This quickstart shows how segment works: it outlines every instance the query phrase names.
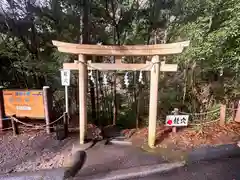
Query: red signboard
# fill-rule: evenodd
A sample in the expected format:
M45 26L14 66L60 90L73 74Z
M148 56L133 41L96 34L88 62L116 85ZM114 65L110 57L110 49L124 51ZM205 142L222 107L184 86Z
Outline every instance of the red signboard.
M6 117L7 116L11 116L15 115L18 117L26 117L40 119L44 119L45 117L44 109L43 92L42 90L3 90L4 109Z

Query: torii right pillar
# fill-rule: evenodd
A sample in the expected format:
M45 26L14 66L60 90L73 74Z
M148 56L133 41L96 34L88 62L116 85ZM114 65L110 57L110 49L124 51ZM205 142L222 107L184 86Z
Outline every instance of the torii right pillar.
M155 144L156 136L156 128L158 103L158 84L159 80L160 64L159 56L155 55L157 56L153 56L152 59L153 66L151 70L150 90L150 94L149 109L149 117L148 136L148 144L150 148L154 148Z

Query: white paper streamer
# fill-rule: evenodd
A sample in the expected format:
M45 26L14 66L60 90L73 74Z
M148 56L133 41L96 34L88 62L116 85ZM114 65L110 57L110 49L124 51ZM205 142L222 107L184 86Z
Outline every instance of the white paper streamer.
M126 86L127 88L129 86L128 73L129 72L127 72L124 77L124 83Z
M139 83L143 84L143 78L142 71L140 71L139 78Z
M107 75L105 73L103 76L103 84L106 86L108 82L107 81Z
M94 85L95 83L95 82L92 72L92 70L91 70L88 75L89 75L90 79L93 83Z

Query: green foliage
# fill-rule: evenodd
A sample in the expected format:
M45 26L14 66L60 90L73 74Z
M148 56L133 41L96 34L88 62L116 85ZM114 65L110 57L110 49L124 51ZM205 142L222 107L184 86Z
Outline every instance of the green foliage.
M9 88L40 88L44 85L50 85L55 90L60 88L60 75L59 70L64 62L69 62L77 57L57 52L50 42L54 39L69 42L79 43L84 35L83 29L87 29L88 43L95 44L100 41L106 44L141 44L175 42L185 40L191 40L190 46L177 58L169 59L179 63L179 72L169 75L160 77L159 101L161 118L175 107L188 111L208 110L223 101L228 103L239 97L240 91L239 68L240 64L240 0L181 0L177 1L153 0L145 1L135 0L107 1L103 0L89 1L85 5L76 0L56 0L50 1L48 6L36 6L29 0L22 6L17 0L7 6L13 11L0 11L0 85ZM137 102L133 101L127 108L121 109L119 122L123 123L125 119L133 119L129 126L133 124L136 114L130 115L130 111L134 111L131 107ZM88 23L80 24L83 10L88 8ZM131 58L126 58L126 62L143 62L143 59ZM109 97L99 103L108 102L112 108L113 97ZM126 94L120 94L122 100L121 104L127 104L129 97L123 98ZM132 88L127 91L137 93L141 90ZM17 14L22 11L21 17ZM144 78L146 82L149 78Z
M239 49L239 39L240 35L239 12L240 5L239 1L229 0L207 0L203 1L181 0L181 13L177 15L176 21L170 26L169 39L170 41L183 40L189 39L191 42L190 47L184 52L179 60L183 66L181 70L186 71L185 76L185 83L188 101L193 101L197 100L200 107L205 109L210 107L216 103L224 101L228 103L239 97L239 77L238 79L240 58ZM202 92L206 86L206 84L210 85L210 93L208 96L204 96ZM201 98L205 98L209 101L207 105L200 101Z

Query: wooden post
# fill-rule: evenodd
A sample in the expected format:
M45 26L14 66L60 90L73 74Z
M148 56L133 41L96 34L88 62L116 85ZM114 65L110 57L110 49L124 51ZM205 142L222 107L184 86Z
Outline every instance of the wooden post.
M84 138L86 133L87 119L87 69L85 56L81 54L79 54L79 121L80 139L80 144L84 144Z
M238 101L237 109L235 117L235 122L236 122L240 123L240 101Z
M225 124L226 108L226 105L222 104L221 103L220 112L220 120L219 125L222 126Z
M237 101L233 101L232 106L232 120L235 121L236 113L237 113L238 103Z
M173 114L176 115L180 114L179 113L179 112L178 108L174 108ZM172 133L176 133L177 131L177 127L173 126L175 127L172 127Z
M15 114L12 119L11 117L11 122L13 130L13 135L15 136L19 134L18 126L16 120L15 122L13 118L16 118Z
M155 144L156 134L156 128L157 114L158 96L158 83L159 79L160 65L159 56L153 56L152 59L152 63L154 63L151 70L150 90L150 94L149 109L149 118L148 137L148 144L150 148L154 148Z
M43 89L43 94L44 108L45 118L46 126L46 130L47 134L50 134L51 132L51 127L49 126L50 120L50 108L49 95L50 87L48 86L44 86Z
M4 123L3 121L4 115L4 104L3 95L3 91L1 87L0 88L0 130L1 132L4 127Z
M68 113L66 112L64 112L64 118L63 116L64 120L64 129L65 137L68 137Z

